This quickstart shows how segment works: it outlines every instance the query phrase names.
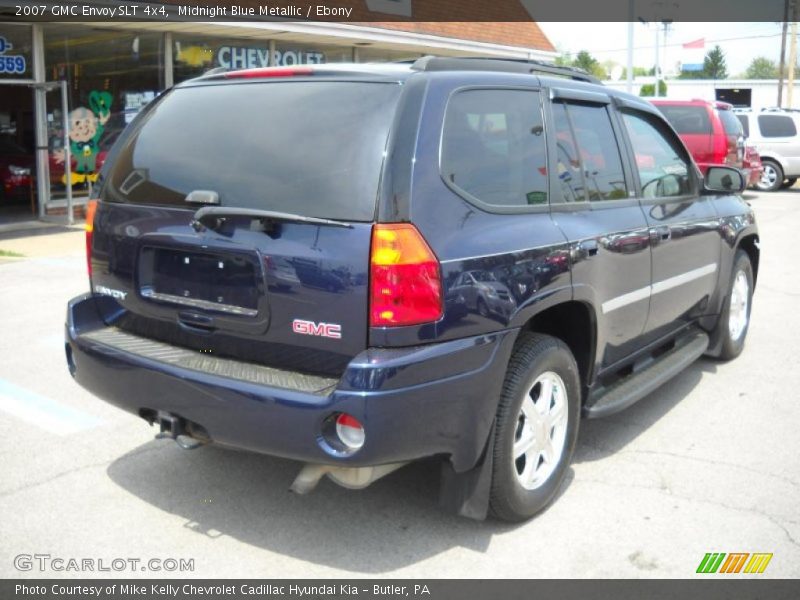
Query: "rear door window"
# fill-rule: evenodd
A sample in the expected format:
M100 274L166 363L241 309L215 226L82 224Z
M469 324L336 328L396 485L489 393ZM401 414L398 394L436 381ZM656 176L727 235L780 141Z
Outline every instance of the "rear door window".
M471 89L458 92L451 97L447 105L441 144L441 176L447 184L469 200L492 207L522 207L546 204L548 188L546 163L547 155L539 92L534 90L492 89Z
M194 190L209 190L218 193L221 206L274 210L316 217L369 222L374 217L379 180L389 131L401 86L391 83L304 81L202 85L175 89L140 119L121 143L100 194L105 201L190 207L184 199Z
M704 106L682 105L663 105L659 104L657 107L661 113L665 116L674 129L680 134L706 134L710 135L713 131L707 108Z
M627 198L628 193L619 149L607 109L604 105L597 105L557 102L553 104L557 158L557 175L562 187L562 197L566 202L610 200Z
M758 122L759 128L763 137L791 137L797 135L797 130L793 119L789 116L777 115L758 115Z

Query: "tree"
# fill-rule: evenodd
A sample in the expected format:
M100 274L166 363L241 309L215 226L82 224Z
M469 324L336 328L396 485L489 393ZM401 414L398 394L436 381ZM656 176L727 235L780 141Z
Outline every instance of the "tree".
M655 85L651 83L641 85L639 96L642 97L654 97ZM659 80L659 96L664 98L667 94L667 86L664 80Z
M775 62L765 57L755 57L752 61L745 72L744 77L748 79L774 79L778 78L778 68Z
M713 79L725 79L728 75L724 53L718 44L707 53L704 60L703 72L706 78Z
M572 63L572 66L582 69L588 73L593 75L601 79L606 79L607 77L605 70L593 56L588 52L582 49L576 56Z

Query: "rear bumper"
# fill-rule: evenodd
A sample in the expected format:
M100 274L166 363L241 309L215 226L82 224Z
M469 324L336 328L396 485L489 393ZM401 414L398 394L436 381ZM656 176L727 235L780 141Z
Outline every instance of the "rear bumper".
M493 421L504 373L517 330L507 330L488 335L408 348L366 350L353 359L340 379L328 390L310 392L262 384L174 364L101 341L117 307L110 298L97 298L88 294L69 301L66 328L66 350L71 373L79 384L107 402L138 415L145 411L164 411L201 425L215 443L313 463L365 466L406 461L437 455L449 455L456 472L474 467L482 454ZM322 424L334 411L351 413L365 425L366 443L356 454L335 457L321 441Z

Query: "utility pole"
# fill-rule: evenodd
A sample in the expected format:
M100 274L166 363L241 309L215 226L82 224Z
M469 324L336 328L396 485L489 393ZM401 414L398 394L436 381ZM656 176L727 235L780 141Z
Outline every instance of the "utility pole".
M654 97L657 98L659 97L659 78L660 70L659 47L659 25L660 24L656 23L655 34L655 65L654 72L655 78L654 93Z
M634 24L632 20L632 13L629 18L627 34L628 40L627 57L626 80L626 91L629 93L633 93L633 55L634 33ZM631 11L632 9L633 1L631 0Z
M792 108L793 104L793 98L794 76L797 48L797 23L795 19L796 17L796 3L792 2L791 27L791 31L789 59L787 82L787 104L788 108Z
M784 0L784 11L782 27L782 32L780 56L778 89L777 104L778 108L782 107L782 96L784 79L785 65L785 55L788 20L789 4L789 0Z

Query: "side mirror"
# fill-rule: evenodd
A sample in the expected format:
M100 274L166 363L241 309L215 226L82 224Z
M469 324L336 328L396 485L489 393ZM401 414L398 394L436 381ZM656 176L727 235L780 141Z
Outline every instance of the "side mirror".
M715 166L708 167L704 180L704 190L711 193L738 194L742 193L746 187L746 182L741 171L733 167Z

